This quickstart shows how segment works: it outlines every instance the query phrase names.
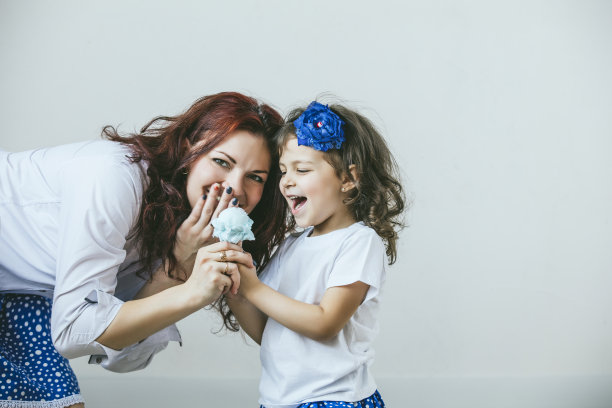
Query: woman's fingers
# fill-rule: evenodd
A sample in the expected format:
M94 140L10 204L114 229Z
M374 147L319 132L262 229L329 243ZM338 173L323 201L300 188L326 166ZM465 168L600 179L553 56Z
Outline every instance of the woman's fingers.
M240 275L238 267L235 263L229 262L221 262L226 265L224 267L223 274L229 278L231 282L231 284L228 288L233 295L237 295L240 284Z
M219 213L228 207L233 197L232 190L232 188L233 187L229 186L224 189L218 204L212 216L212 218L217 218L219 215Z
M192 273L186 284L193 288L201 298L201 306L210 305L222 295L227 293L231 290L236 293L239 286L239 273L236 264L229 262L209 261L200 264L196 264Z
M196 260L196 267L201 268L208 264L214 271L216 286L221 293L225 294L229 291L235 295L239 292L240 278L239 265L243 265L248 268L252 268L253 264L252 257L248 252L244 252L241 246L227 242L218 242L199 249Z
M199 258L210 258L211 254L214 257L218 257L220 252L225 251L232 250L242 252L242 248L240 246L224 241L214 243L201 248L198 252Z
M221 292L220 295L223 295L229 292L232 287L232 281L230 277L224 274L220 274L220 276L218 279L219 284L218 287L219 291Z
M219 291L223 294L230 292L235 295L238 293L238 289L240 284L240 276L237 265L233 263L229 262L215 262L215 273L214 280Z
M209 193L206 197L203 207L200 211L196 227L203 231L209 227L212 219L217 218L221 211L229 207L238 205L238 201L234 199L231 187L224 188L221 184L215 182L210 189ZM210 234L208 231L205 235ZM235 204L231 204L234 200Z
M187 225L194 225L200 220L206 201L204 196L203 196L198 199L198 200L192 209L192 210L189 215L185 220L184 223L187 223Z
M197 227L200 229L204 229L210 222L214 213L218 203L218 199L221 193L221 185L215 182L211 187L205 201L203 208L200 213L197 223Z
M227 242L217 242L219 243L212 244L200 249L198 256L199 262L205 262L209 260L218 261L225 261L242 264L248 267L253 267L253 261L250 253L246 252L238 245Z
M224 251L226 254L226 260L234 263L241 264L247 267L253 267L253 261L250 253L240 251L230 250L228 251Z

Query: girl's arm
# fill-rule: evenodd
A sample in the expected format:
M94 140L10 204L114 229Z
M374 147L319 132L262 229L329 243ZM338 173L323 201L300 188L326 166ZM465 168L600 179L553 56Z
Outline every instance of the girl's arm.
M365 298L369 285L360 281L344 286L331 287L327 289L320 303L316 305L301 302L284 295L276 291L259 281L255 272L255 268L247 268L240 264L241 283L239 293L266 315L288 328L314 340L321 341L327 340L335 336L343 328Z
M227 298L227 302L239 323L241 327L256 343L260 345L263 332L268 317L241 295L233 296L228 294Z
M262 334L267 321L267 316L264 314L246 299L235 291L227 294L226 297L227 303L238 321L241 327L257 344L261 344ZM216 248L211 245L208 249L210 257L214 259L221 259L223 253L228 263L228 269L240 276L239 268L253 268L253 261L250 254L243 251L241 247L233 247L238 250L227 251L222 248Z

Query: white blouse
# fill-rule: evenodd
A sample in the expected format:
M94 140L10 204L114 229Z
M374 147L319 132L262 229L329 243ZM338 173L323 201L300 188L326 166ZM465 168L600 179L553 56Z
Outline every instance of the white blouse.
M130 148L115 142L99 140L15 153L0 152L0 292L39 294L53 299L51 328L54 345L62 355L68 358L91 355L90 361L112 371L122 372L140 369L148 365L154 354L165 348L170 340L181 341L174 324L138 343L117 351L104 346L95 341L109 325L125 301L131 299L146 282L136 275L142 269L134 233L147 180L144 165L129 162Z

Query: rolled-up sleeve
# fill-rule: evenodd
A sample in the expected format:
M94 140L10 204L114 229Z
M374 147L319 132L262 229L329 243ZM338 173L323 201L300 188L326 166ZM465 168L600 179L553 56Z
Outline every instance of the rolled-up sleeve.
M109 370L123 372L144 368L151 360L153 355L166 347L169 340L181 340L175 327L169 327L138 343L120 350L114 350L99 344L96 340L107 328L123 305L123 301L114 296L119 268L126 256L125 244L138 216L142 195L143 181L135 164L117 160L88 158L73 160L62 169L62 183L57 267L51 324L53 342L58 351L68 359L93 354L93 360Z
M105 346L95 341L93 343L100 348L103 352L90 355L89 364L97 364L110 371L119 372L127 372L145 368L151 361L153 356L167 347L169 341L174 341L181 342L180 334L175 325L171 325L139 342L120 350L115 350ZM115 297L104 292L98 291L93 291L86 299L88 303L98 304L97 310L118 310L120 306L123 302ZM103 313L99 320L105 319L106 315Z

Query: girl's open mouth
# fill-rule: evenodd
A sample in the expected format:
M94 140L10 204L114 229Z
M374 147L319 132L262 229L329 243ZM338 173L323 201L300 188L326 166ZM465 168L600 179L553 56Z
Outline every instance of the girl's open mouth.
M302 196L292 196L294 197L290 197L291 203L291 208L292 214L294 214L298 212L306 204L307 198Z

